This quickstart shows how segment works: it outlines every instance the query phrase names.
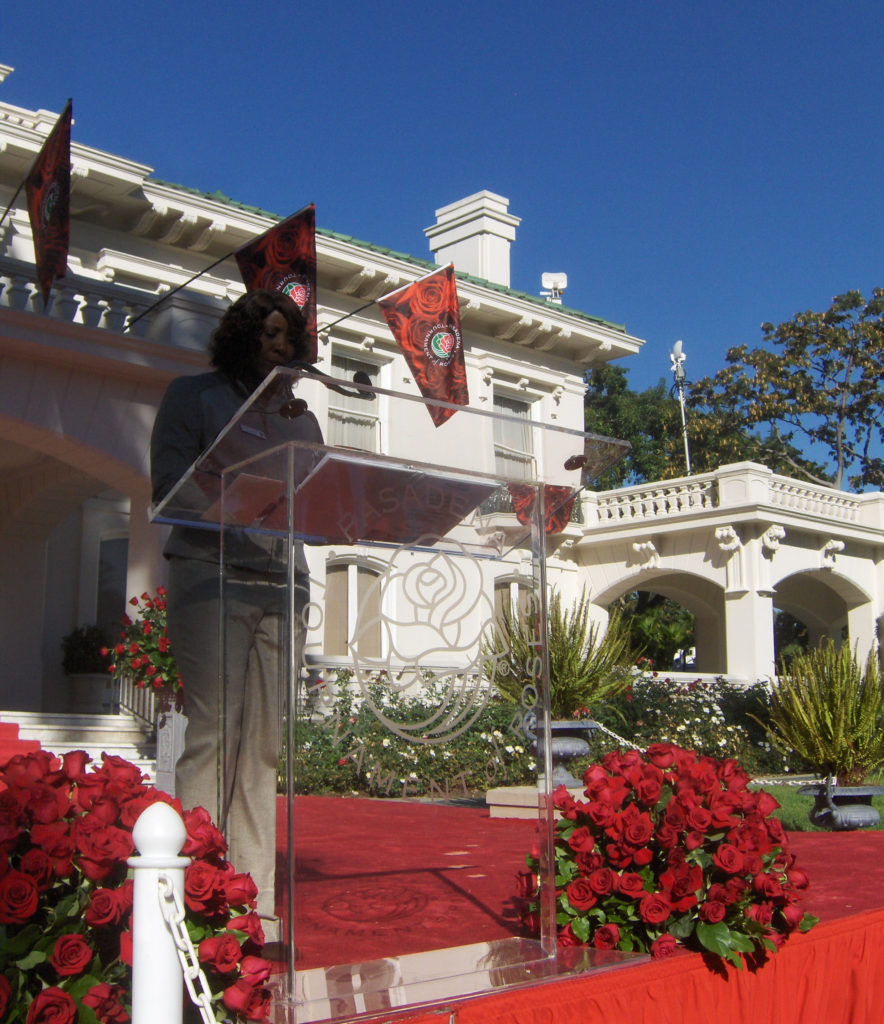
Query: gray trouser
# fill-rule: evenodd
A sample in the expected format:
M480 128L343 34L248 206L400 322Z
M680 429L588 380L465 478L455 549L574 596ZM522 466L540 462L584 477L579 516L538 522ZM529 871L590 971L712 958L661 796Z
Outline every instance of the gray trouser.
M258 914L275 917L274 904L276 833L276 779L282 717L286 585L278 579L244 571L226 570L224 617L222 624L218 567L212 563L174 557L170 559L168 595L168 629L173 653L183 681L187 719L184 750L175 770L176 795L186 809L203 805L225 834L229 845L228 858L238 872L248 872L259 889ZM223 636L225 666L221 683L219 638ZM219 758L219 735L224 739ZM299 594L298 606L307 598Z

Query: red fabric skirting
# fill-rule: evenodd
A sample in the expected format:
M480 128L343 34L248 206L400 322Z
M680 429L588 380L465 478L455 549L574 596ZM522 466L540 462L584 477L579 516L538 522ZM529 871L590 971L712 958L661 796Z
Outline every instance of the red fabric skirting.
M709 968L700 954L684 954L606 973L560 981L468 1001L454 1007L456 1024L579 1024L614 1020L626 1024L855 1024L879 1024L884 1018L884 909L817 925L811 932L792 936L782 950L757 971L738 971L730 966L716 973ZM439 1024L439 1013L424 1013L408 1019L416 1024ZM448 1020L449 1006L441 1019Z

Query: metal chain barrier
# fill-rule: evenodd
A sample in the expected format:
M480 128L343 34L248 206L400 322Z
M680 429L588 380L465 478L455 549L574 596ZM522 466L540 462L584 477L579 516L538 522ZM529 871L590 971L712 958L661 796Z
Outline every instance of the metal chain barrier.
M175 890L168 875L160 874L158 878L159 898L162 915L173 937L182 969L184 981L192 1002L198 1007L204 1024L218 1024L212 1009L212 994L206 977L199 964L198 956L191 941L185 925L185 911L179 895ZM197 981L202 991L198 994L193 981Z

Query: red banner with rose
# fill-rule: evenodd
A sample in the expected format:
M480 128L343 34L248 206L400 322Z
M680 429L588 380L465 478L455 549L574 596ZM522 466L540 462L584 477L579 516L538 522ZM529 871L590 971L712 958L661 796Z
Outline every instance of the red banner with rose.
M574 489L568 486L544 485L544 500L545 532L550 535L562 532L570 519L576 496ZM535 486L509 483L507 485L518 521L524 525L531 525L537 493Z
M66 275L70 225L70 182L71 178L70 141L72 114L72 103L69 99L63 111L43 145L25 182L28 210L33 235L37 276L45 310L53 280Z
M298 305L304 317L310 339L309 351L305 361L316 362L317 351L315 206L311 204L238 249L235 256L243 281L249 291L261 288L285 293Z
M410 368L422 395L426 398L437 399L457 405L468 405L469 399L465 369L462 334L453 265L448 265L378 300L378 304ZM456 410L429 405L427 410L437 427L448 420Z

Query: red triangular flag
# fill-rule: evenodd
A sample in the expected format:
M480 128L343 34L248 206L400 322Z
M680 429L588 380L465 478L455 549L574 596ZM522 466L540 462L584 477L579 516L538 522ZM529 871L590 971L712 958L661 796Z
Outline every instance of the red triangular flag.
M449 265L378 300L378 304L396 340L401 348L423 396L461 405L469 403L459 311L453 266ZM455 410L430 405L428 410L436 427L448 420Z
M304 316L311 341L306 361L315 363L317 351L315 206L311 204L241 247L235 255L243 281L249 291L260 288L283 292L296 302Z
M45 310L53 279L66 276L70 226L70 138L72 115L72 103L69 99L67 104L41 149L25 182L29 216L33 234L37 275Z

